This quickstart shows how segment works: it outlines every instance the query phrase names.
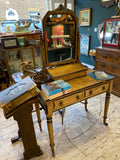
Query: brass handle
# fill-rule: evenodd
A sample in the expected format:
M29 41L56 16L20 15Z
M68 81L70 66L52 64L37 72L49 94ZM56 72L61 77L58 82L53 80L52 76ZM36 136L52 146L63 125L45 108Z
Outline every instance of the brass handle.
M63 102L61 100L59 104L60 104L61 107L63 104Z
M76 97L76 99L79 99L80 98L78 94Z
M89 94L92 95L92 91L89 91Z
M101 56L106 59L108 57L105 55Z

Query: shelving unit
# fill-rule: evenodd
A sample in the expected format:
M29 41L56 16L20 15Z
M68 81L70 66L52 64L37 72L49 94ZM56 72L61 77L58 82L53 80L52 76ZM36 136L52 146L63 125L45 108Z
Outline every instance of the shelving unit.
M37 68L41 68L42 67L41 52L41 46L43 42L42 41L42 33L40 30L39 32L33 33L17 34L16 36L17 38L22 37L24 37L24 40L32 40L33 43L34 41L34 44L32 45L21 47L14 48L10 49L2 49L2 53L3 53L6 66L9 78L9 81L12 82L12 76L10 76L14 73L22 71L22 68L20 66L21 63L25 61L30 61L30 60L32 61L32 65ZM38 42L36 43L40 42L38 43L40 44L35 44L36 40Z

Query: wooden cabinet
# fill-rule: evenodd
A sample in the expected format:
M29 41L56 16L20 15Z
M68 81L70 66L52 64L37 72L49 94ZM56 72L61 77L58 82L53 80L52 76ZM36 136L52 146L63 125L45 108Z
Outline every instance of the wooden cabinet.
M95 65L95 70L102 70L108 73L109 74L114 75L115 77L113 85L113 91L112 91L115 95L120 96L120 49L113 48L103 47L97 47L96 50Z
M10 49L2 49L2 54L3 52L5 62L9 77L9 80L12 81L11 75L16 72L18 72L22 71L22 68L20 66L21 62L28 61L32 60L32 66L37 67L35 68L40 68L42 67L41 52L42 36L42 32L40 31L38 32L32 33L16 34L16 36L17 38L22 37L24 37L24 41L27 41L27 45L23 47L19 47ZM5 38L9 36L10 35L6 35Z

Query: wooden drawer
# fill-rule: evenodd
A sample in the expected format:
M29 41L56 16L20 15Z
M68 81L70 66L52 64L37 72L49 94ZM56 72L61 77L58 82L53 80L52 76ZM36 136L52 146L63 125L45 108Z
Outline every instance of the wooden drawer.
M97 59L101 60L111 63L118 65L120 65L120 55L118 54L113 54L110 52L108 53L104 52L106 53L98 51L97 50L96 57L96 61Z
M25 39L29 40L40 39L40 33L36 34L27 34L21 35L17 35L17 38L22 37L24 37L24 40L27 40Z
M40 39L40 34L34 34L36 35L32 35L31 38L31 39L35 40L33 39Z
M92 88L85 91L85 96L86 98L97 95L98 94L102 93L107 91L109 86L109 83L105 83L107 84L103 84L103 85Z
M120 66L114 65L115 64L111 64L104 62L100 61L96 61L95 64L95 68L96 70L100 70L107 71L113 73L120 74Z
M68 96L64 98L54 101L54 106L53 110L57 110L61 108L65 107L78 102L82 100L84 97L84 91L77 93L73 95Z
M116 94L116 95L120 96L120 50L119 48L115 48L105 47L99 46L101 47L97 47L96 50L95 68L97 70L102 70L106 72L109 72L107 73L115 76L115 78L113 82L113 89L112 93Z
M96 59L102 60L107 62L111 62L112 64L113 60L113 55L105 53L97 52L96 55Z

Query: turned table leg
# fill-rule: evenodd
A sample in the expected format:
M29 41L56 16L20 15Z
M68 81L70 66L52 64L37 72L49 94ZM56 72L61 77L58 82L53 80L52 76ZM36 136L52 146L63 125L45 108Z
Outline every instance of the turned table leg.
M39 103L36 102L35 105L37 115L39 126L41 132L42 130L41 121L40 112Z
M87 103L87 99L85 99L85 107L86 113L88 111L87 107L88 101Z
M110 97L110 93L107 92L106 94L105 105L104 112L103 123L106 125L108 125L108 123L106 123L107 116L109 105Z
M50 145L52 153L53 158L55 156L54 147L55 144L54 143L53 130L53 128L52 117L47 117L47 123L49 135Z

